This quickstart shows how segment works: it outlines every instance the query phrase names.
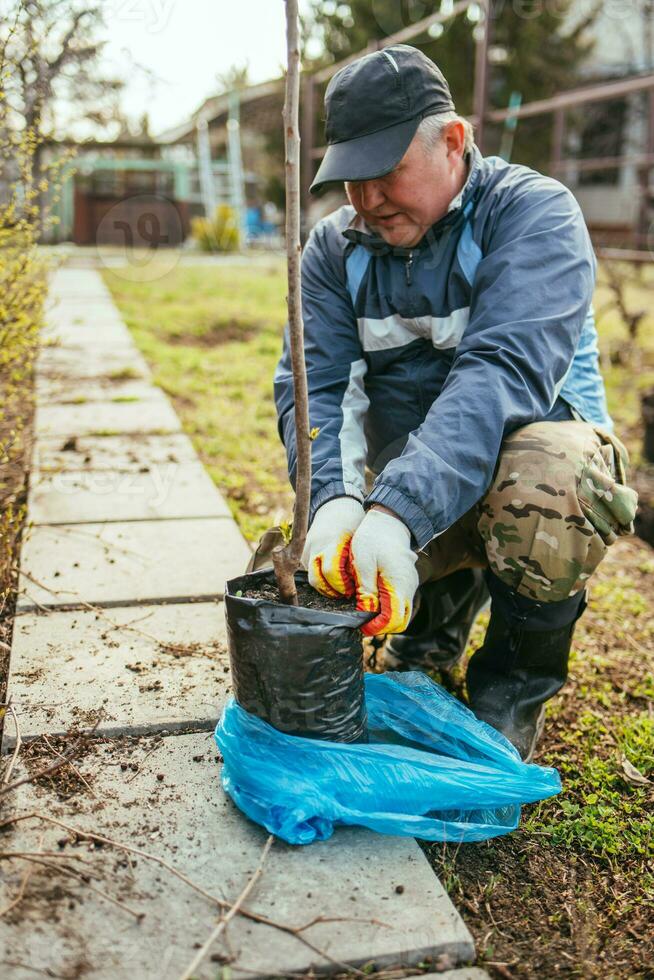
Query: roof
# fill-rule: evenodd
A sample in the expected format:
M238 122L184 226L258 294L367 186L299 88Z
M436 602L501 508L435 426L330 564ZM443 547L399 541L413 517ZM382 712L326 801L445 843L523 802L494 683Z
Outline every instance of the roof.
M231 92L225 92L206 99L188 120L159 134L157 138L157 142L170 144L180 142L194 137L197 121L204 118L209 123L219 122L223 116L225 121L228 119ZM276 79L243 88L239 92L239 100L240 106L245 106L280 94L284 87L284 77Z

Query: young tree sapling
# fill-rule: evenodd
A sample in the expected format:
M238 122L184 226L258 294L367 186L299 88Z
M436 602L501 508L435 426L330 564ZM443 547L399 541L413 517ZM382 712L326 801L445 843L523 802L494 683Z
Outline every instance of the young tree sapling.
M296 478L294 511L291 540L287 543L274 549L272 559L281 601L290 605L298 605L294 575L300 565L308 527L311 481L311 443L313 434L310 429L301 301L300 184L300 144L299 121L300 64L298 0L285 0L286 9L287 65L285 100L283 115L285 139L286 230L288 292L287 297L291 361L293 378L296 445Z

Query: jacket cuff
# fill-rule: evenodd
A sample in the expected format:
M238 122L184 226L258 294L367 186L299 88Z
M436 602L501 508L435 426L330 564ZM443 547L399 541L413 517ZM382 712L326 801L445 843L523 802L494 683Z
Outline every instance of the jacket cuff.
M367 509L374 504L383 505L394 511L397 515L407 526L411 532L415 550L421 550L436 534L430 519L420 505L402 492L393 487L378 484L366 498L363 505Z
M310 526L318 508L330 500L334 498L345 496L351 496L363 504L364 496L361 490L353 484L342 482L344 481L332 481L322 487L312 496L309 517L309 526Z

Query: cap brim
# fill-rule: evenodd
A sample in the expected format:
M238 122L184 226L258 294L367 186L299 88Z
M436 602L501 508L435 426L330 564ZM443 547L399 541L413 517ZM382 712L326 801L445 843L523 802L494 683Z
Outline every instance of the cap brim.
M327 149L310 189L311 194L319 194L327 185L344 181L362 181L384 176L395 168L406 152L422 120L418 117L370 134L346 141L330 144Z

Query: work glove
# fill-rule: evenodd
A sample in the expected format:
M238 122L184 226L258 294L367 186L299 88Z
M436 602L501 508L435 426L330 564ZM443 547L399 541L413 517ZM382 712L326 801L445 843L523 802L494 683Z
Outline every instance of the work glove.
M370 509L354 534L350 548L351 568L356 584L357 608L363 611L379 613L373 619L362 627L362 632L369 636L381 633L401 633L407 628L411 617L413 601L419 582L416 568L417 554L410 548L411 536L409 529L400 519L378 510Z
M365 512L361 503L353 497L343 496L331 500L324 504L317 510L307 535L302 561L308 572L309 583L319 592L328 597L335 598L355 595L355 584L349 567L349 553L352 536L364 517Z

